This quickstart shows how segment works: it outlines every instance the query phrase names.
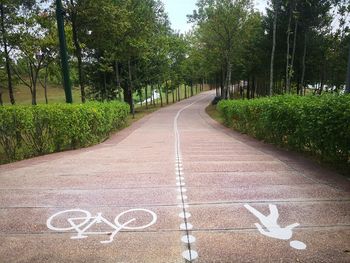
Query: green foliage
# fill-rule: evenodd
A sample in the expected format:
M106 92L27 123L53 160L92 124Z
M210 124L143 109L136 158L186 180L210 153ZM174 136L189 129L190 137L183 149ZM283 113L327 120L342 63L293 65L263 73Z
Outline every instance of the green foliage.
M227 125L232 127L237 130L254 136L259 139L274 143L304 152L308 152L317 156L323 160L338 165L350 167L350 96L327 95L302 97L288 95L290 96L279 96L268 98L250 100L228 101L223 101L218 104L218 108Z
M85 104L69 105L71 104L60 104L29 106L8 106L0 107L0 144L5 151L8 160L16 160L47 153L63 150L85 147L99 142L107 137L112 131L121 127L124 125L129 112L129 106L123 103L117 102L100 103L96 102L90 102Z

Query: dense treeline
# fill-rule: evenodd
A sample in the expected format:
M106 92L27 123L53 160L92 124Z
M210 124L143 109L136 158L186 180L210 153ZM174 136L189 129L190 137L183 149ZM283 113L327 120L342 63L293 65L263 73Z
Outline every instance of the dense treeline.
M350 12L350 0L271 0L265 14L256 11L251 0L197 0L197 8L188 18L194 25L193 30L186 36L176 33L172 30L161 0L64 0L65 28L68 46L72 83L80 88L82 103L87 99L106 100L123 99L133 108L133 97L144 99L150 96L149 89L166 95L162 102L179 99L180 86L185 84L185 96L193 95L194 85L208 83L220 89L222 98L235 97L251 97L290 93L305 94L309 84L318 89L313 92L321 93L325 91L339 92L344 89L350 46L350 36L347 18ZM15 104L14 86L19 83L28 87L32 96L32 104L37 104L37 87L44 87L46 95L48 83L61 83L56 19L55 14L56 3L52 0L0 0L0 13L1 50L0 59L0 104L6 90L12 104Z
M123 99L133 108L133 96L143 99L150 97L149 90L156 91L161 95L166 94L164 98L160 98L161 102L167 103L171 100L180 99L180 85L186 96L193 95L194 83L201 83L191 71L196 66L189 59L190 47L187 38L171 29L162 2L155 0L64 0L63 6L65 17L65 28L70 62L71 78L74 85L80 87L82 103L87 99L104 100ZM55 11L56 6L55 1L14 0L1 0L0 4L1 14L1 50L0 81L0 95L5 95L3 90L7 90L13 105L16 99L13 90L14 85L18 83L27 86L31 93L33 106L37 103L37 88L42 87L46 90L49 83L61 83L57 29Z
M324 91L338 92L344 89L350 46L349 24L347 18L350 12L350 2L346 0L271 0L265 16L256 11L249 0L198 0L197 4L198 8L189 18L196 25L193 35L198 47L198 56L204 59L202 64L209 82L221 88L221 97L228 98L235 92L242 97L252 98L260 96L290 93L305 94L308 85L315 86L315 92L320 94Z

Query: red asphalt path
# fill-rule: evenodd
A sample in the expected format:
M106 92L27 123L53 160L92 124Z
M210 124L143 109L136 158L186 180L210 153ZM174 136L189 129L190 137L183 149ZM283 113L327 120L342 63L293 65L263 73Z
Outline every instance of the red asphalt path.
M99 145L84 149L53 154L11 164L0 166L0 262L110 262L119 263L134 262L167 263L192 261L205 263L256 262L350 262L350 181L299 156L262 143L223 127L211 119L204 110L214 96L212 92L207 92L160 110L137 122ZM97 215L99 221L78 235L76 228L84 230ZM119 230L114 218L119 215L118 222L122 225ZM50 227L71 228L64 231ZM57 213L78 208L75 212ZM288 226L296 223L293 229L288 232Z

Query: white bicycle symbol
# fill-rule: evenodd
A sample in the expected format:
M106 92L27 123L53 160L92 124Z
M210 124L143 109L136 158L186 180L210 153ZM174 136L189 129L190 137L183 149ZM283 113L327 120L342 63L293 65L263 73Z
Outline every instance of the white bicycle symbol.
M113 242L113 240L116 234L123 229L134 230L138 230L146 228L154 224L157 219L157 215L153 212L149 210L139 208L141 209L131 209L123 212L116 216L114 220L115 225L102 216L102 213L97 213L97 216L92 216L90 212L80 209L74 209L61 211L51 216L47 221L47 227L54 231L69 231L73 230L77 231L77 235L71 236L71 239L81 239L86 238L90 235L110 235L109 240L100 241L100 243L105 244ZM134 212L142 212L146 214L151 215L151 220L149 223L139 226L129 226L132 222L136 221L136 218L133 218L123 223L120 222L120 218L126 215ZM85 216L70 217L65 220L71 225L67 227L63 227L55 226L51 222L56 218L57 221L59 216L66 214L71 214L76 212L79 216L82 212ZM104 223L114 229L113 231L105 232L88 232L86 231L95 224L99 224Z

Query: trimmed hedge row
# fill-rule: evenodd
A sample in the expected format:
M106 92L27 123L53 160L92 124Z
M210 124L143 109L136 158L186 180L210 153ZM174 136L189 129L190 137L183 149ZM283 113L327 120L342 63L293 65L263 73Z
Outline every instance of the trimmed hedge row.
M308 96L304 97L288 95L289 96L280 96L250 100L239 100L223 101L218 104L218 109L224 119L226 125L232 127L241 132L246 133L263 140L300 151L311 153L319 157L323 160L338 166L344 166L349 168L350 164L350 96L329 95L315 96Z
M118 102L107 102L103 103L95 102L91 102L84 104L59 104L28 106L6 106L0 107L0 144L4 150L7 160L2 160L2 162L21 159L52 152L88 146L99 142L104 139L114 130L123 126L129 113L129 107L127 104Z

